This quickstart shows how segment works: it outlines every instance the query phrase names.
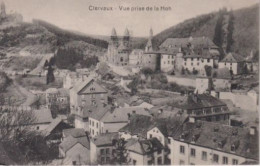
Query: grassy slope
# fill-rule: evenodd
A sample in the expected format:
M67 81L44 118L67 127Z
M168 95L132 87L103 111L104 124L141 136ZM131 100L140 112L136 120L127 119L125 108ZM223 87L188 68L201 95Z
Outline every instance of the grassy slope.
M235 28L234 32L233 37L235 41L234 46L234 51L238 52L244 56L249 53L252 49L254 50L258 48L259 42L259 9L258 5L254 5L254 6L233 11L235 19ZM206 36L213 40L215 27L218 15L216 12L215 13L211 13L203 15L193 18L187 20L181 23L167 29L156 35L153 40L154 45L157 47L165 40L170 37L172 38L193 36L194 37L202 36ZM145 41L141 41L135 46L138 48L144 48L146 43L146 39Z

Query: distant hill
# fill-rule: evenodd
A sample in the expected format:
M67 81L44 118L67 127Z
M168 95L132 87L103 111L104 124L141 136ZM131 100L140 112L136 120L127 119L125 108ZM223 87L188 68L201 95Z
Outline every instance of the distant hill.
M254 6L233 11L234 15L234 29L233 38L235 41L233 48L234 51L239 53L244 56L247 56L250 52L252 50L256 51L259 46L259 4L254 5ZM215 27L218 17L218 12L211 12L213 13L206 14L193 18L187 20L181 23L171 27L154 36L153 41L156 48L164 41L168 38L188 37L190 36L197 37L202 36L206 36L213 40L214 35L215 31ZM144 48L145 44L146 44L147 40L139 41L139 43L136 43L136 48Z

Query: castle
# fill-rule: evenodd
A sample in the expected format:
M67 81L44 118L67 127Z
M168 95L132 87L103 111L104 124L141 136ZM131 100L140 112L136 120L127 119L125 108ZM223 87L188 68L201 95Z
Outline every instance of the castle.
M124 66L128 65L129 61L129 55L131 51L131 43L129 31L127 28L125 29L124 36L121 37L117 36L116 30L113 28L109 43L108 50L107 54L106 59L109 63L119 66Z

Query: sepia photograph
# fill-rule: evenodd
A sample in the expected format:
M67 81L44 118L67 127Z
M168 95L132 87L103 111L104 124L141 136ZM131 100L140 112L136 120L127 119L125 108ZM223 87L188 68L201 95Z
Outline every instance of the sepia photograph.
M0 165L205 165L259 165L259 19L259 0L0 0Z

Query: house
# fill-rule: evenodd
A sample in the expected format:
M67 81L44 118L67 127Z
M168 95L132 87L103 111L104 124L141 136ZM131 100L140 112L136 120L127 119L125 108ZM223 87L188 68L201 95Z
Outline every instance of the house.
M126 145L127 155L128 153L128 162L132 165L153 165L151 164L158 165L163 165L164 163L164 147L161 143L157 138L153 138L145 140L140 140L136 139L136 141L131 143L130 145Z
M90 150L91 148L90 158L91 164L110 164L112 158L114 146L113 143L115 142L113 141L118 139L118 134L116 133L103 133L105 134L101 134L96 137L92 138L90 141Z
M67 162L64 164L73 165L86 165L90 164L90 143L88 137L86 136L76 138L72 136L67 136L69 137L65 138L59 146L59 157L60 157Z
M251 160L259 162L258 141L258 131L254 128L247 128L235 127L218 123L209 122L203 121L196 121L196 123L192 120L185 123L171 136L168 138L171 140L169 145L172 153L170 157L171 159L171 165L215 165L219 164L226 165L237 165L246 162L247 160Z
M187 71L192 72L195 70L199 72L203 72L205 66L208 65L206 66L216 67L218 63L218 59L220 54L218 50L217 51L217 47L209 38L205 37L191 37L187 38L169 38L167 39L159 46L161 53L160 52L161 58L161 71L168 72L171 70L176 69L174 70L180 71L183 69L189 70Z
M72 127L66 123L61 119L59 118L57 118L53 120L49 125L43 132L45 136L45 139L50 143L60 143L62 139L62 133L64 129L67 129Z
M241 56L235 53L228 53L219 63L219 68L226 68L230 70L235 75L242 74L244 72L245 62L244 58Z
M75 138L85 137L87 136L86 132L82 129L76 128L70 128L68 129L64 129L62 132L62 140L63 140L68 137L71 136Z
M51 123L53 119L51 113L49 109L42 109L38 110L32 110L32 113L35 118L35 121L31 122L33 123L27 124L25 125L31 126L33 130L37 130L42 131L46 129Z
M71 89L76 83L81 82L87 79L89 77L85 74L83 74L75 72L71 72L67 73L65 77L63 79L63 88L67 89Z
M189 117L194 117L196 121L197 120L215 121L228 122L230 113L231 113L228 108L226 104L219 99L212 96L208 94L195 94L191 93L185 96L180 96L178 100L177 98L168 105L170 105L177 108L182 109L182 113L187 115Z
M69 109L70 100L69 97L69 91L66 89L62 88L58 89L54 88L50 88L48 89L47 89L45 93L46 93L46 104L48 109L49 107L49 109L53 106L58 106L56 107L60 110L65 109Z
M95 136L101 133L104 133L117 132L128 123L129 118L133 115L138 114L149 116L150 116L149 112L143 108L139 107L124 107L122 108L117 108L101 111L99 112L101 113L93 113L91 116L90 114L89 123L90 121L89 125L91 136Z
M89 106L93 106L105 103L107 103L108 94L107 90L100 85L92 78L88 78L87 80L77 83L70 91L70 105L72 113L79 107Z
M129 121L125 126L120 129L119 130L119 136L120 138L124 138L126 140L133 138L147 139L147 132L152 123L152 117L143 115L141 115L135 114L137 115L132 115L129 119Z
M143 55L144 51L141 49L134 49L129 56L129 65L137 66L141 66L143 63Z

